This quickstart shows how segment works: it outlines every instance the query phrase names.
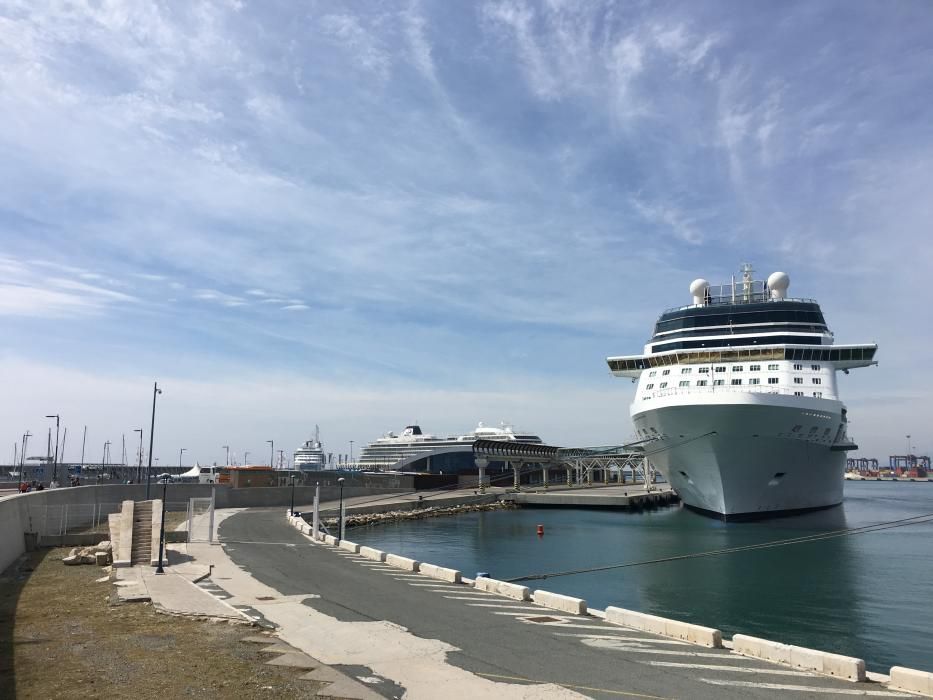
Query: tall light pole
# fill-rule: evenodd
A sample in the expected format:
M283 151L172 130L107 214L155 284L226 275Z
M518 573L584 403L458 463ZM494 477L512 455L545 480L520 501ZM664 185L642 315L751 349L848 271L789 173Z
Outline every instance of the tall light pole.
M134 429L134 433L139 433L138 461L138 464L136 478L136 483L139 483L141 480L142 458L143 452L142 446L143 438L143 431L140 427L140 429Z
M351 465L353 461L353 450L354 440L349 440L350 450L349 461Z
M247 466L248 464L248 459L249 451L244 451L244 466Z
M221 447L226 450L226 466L228 466L229 468L230 462L230 448L227 444Z
M53 467L53 474L52 481L57 482L58 451L59 449L59 435L60 417L57 413L52 415L45 415L46 418L56 418L56 440ZM908 443L909 441L909 435L908 437Z
M290 514L293 518L295 514L294 508L295 486L297 475L296 473L291 473L291 503Z
M101 476L102 472L106 465L106 460L109 449L111 443L108 439L104 444L102 460L101 467L101 471L97 473Z
M158 385L156 381L154 385L151 424L150 435L150 441L148 461L147 471L146 494L146 500L149 500L150 492L150 475L152 464L153 439L154 435L154 423L156 403L156 398L158 394L161 394L161 389L158 388Z
M274 457L274 441L272 440L267 440L266 442L270 444L270 468L274 468L274 463L273 465Z
M182 467L182 458L183 452L187 451L187 448L180 448L179 457L179 468Z
M85 457L85 453L87 430L86 424L84 427L82 445L81 465L82 473L84 467Z

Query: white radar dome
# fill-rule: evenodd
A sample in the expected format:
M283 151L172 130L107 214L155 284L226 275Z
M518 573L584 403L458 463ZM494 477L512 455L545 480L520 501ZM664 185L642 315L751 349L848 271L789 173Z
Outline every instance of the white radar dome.
M767 283L768 287L771 291L771 295L773 299L781 299L785 298L790 282L789 276L783 272L773 272L768 278Z
M706 292L709 288L710 284L707 280L700 278L693 281L690 285L689 290L692 296L693 296L694 304L699 305L703 305Z

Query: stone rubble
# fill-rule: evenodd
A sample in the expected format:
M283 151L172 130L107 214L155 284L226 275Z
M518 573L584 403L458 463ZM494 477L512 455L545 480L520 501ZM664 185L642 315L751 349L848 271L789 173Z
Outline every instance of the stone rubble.
M62 560L64 564L69 566L87 564L102 566L106 566L112 564L112 542L104 540L95 546L79 548L77 547L71 549L68 556L64 557Z
M512 502L498 501L493 503L483 504L469 504L445 507L430 507L413 510L396 510L379 513L348 514L346 520L346 528L370 526L406 520L413 520L475 512L511 509L520 507ZM335 527L337 523L337 517L322 518L322 523L329 527Z

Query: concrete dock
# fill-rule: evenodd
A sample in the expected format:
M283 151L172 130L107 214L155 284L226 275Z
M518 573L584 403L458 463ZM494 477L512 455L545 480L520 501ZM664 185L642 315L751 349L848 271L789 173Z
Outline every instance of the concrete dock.
M678 502L680 498L668 487L661 488L655 484L649 492L642 483L620 486L599 486L595 485L587 487L536 489L502 494L501 499L521 505L553 507L581 507L592 508L637 509L660 506Z

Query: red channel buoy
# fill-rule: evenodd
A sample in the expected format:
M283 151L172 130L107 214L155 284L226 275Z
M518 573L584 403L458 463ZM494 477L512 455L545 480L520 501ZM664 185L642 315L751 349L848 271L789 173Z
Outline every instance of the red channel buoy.
M544 534L544 526L540 524L538 525L537 526L537 535L541 538Z

